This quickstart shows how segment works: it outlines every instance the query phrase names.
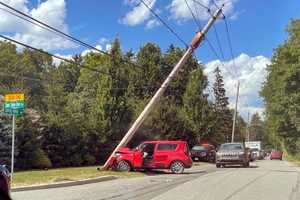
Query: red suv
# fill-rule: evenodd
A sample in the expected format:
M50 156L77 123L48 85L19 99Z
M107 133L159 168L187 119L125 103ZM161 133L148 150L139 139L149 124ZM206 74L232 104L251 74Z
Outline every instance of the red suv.
M276 159L281 160L282 160L283 154L281 151L273 150L271 151L270 160Z
M122 147L117 151L111 160L111 167L119 171L128 171L136 169L170 169L174 173L178 174L183 172L185 168L190 168L193 164L188 147L187 142L183 141L146 141L141 144L136 148L132 150L128 148Z

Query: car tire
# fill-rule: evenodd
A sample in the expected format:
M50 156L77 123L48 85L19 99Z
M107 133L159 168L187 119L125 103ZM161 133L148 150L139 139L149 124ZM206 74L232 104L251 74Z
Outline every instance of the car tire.
M247 168L250 166L249 162L247 162L242 165Z
M173 161L171 165L170 164L170 169L172 173L177 174L182 174L184 171L184 164L180 161Z
M216 167L219 168L222 166L220 164L216 164Z
M127 161L123 160L121 160L117 162L116 165L116 170L122 172L129 172L131 170L131 166L130 165Z

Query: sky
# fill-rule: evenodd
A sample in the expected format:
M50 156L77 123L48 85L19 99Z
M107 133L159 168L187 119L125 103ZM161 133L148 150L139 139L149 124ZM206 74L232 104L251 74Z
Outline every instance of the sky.
M214 79L213 72L217 65L221 69L224 79L226 91L230 101L230 107L234 106L237 80L240 80L240 92L239 111L245 119L248 111L253 115L256 111L263 116L263 101L259 96L259 92L267 74L266 67L270 62L274 49L284 41L287 37L285 30L290 20L300 18L300 0L294 0L216 0L217 6L226 2L224 11L229 27L229 33L232 46L233 58L231 53L224 20L220 19L215 24L224 57L222 56L213 28L209 31L206 37L217 52L218 56L214 54L206 41L196 50L195 55L199 61L205 65L204 71L208 77L211 88ZM148 42L155 42L165 51L171 43L183 48L185 46L164 26L159 22L139 0L115 0L111 1L97 0L84 1L80 0L0 0L25 13L94 46L105 51L109 51L111 41L116 37L120 38L123 51L131 50L136 51L144 44ZM87 54L90 50L84 48L53 34L19 19L6 12L0 6L0 32L17 40L68 58L75 54ZM190 42L198 28L184 0L144 0L167 24L175 30L186 43ZM211 0L186 0L193 11L200 25L204 25L211 17L206 10L195 1L211 8L212 13L216 8Z

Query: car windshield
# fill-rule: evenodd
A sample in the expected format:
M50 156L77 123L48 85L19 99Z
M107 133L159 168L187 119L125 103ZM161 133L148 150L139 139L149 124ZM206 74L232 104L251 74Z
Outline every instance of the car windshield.
M202 146L195 146L191 149L197 151L201 150L205 150L206 149Z
M222 144L220 148L220 150L242 150L243 149L241 144Z

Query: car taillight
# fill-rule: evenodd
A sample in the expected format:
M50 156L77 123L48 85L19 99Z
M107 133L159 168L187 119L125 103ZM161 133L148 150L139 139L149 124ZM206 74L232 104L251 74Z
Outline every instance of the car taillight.
M187 144L186 143L184 151L187 156L191 156L191 151L190 153L189 148Z

